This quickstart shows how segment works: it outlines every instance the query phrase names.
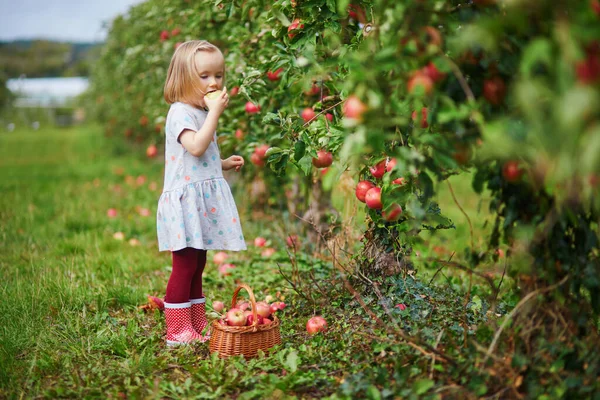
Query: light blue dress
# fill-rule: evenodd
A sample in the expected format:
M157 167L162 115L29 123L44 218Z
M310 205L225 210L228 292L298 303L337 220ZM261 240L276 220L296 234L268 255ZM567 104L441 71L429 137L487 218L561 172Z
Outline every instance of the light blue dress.
M183 103L179 102L171 105L166 121L165 171L163 191L158 203L157 218L157 230L159 251L175 251L188 247L209 250L227 250L238 251L246 249L238 212L229 185L223 176L216 132L205 153L199 157L192 156L178 140L181 133L186 129L198 131L204 123L207 112Z

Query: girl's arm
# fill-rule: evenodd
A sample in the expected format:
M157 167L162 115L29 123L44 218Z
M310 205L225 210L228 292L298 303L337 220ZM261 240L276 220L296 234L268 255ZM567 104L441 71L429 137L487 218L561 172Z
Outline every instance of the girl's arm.
M226 88L224 89L220 96L212 99L205 97L204 101L209 109L208 114L200 130L196 131L187 129L183 131L179 137L180 142L187 151L194 156L199 157L203 155L213 139L215 131L217 127L219 117L227 106L229 99Z

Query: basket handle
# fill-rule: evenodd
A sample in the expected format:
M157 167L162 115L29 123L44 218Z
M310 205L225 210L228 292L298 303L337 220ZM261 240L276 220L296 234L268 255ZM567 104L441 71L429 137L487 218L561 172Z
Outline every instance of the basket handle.
M248 292L250 300L252 310L253 320L252 326L256 328L258 324L256 302L254 294L251 288L247 284L241 283L243 284L239 284L234 293L232 299L232 303L231 308L236 307L238 294L242 288Z

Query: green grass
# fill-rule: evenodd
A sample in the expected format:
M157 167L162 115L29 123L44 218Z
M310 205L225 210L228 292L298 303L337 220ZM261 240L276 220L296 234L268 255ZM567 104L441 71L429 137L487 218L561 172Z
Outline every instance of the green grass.
M237 266L232 276L220 277L210 261L205 276L205 291L210 299L229 301L238 281L249 282L260 301L268 294L284 299L289 305L282 317L283 344L276 355L247 362L240 359L220 360L210 356L206 344L173 350L165 348L163 315L157 311L145 312L138 307L146 303L146 294L163 295L170 268L169 254L157 252L154 215L162 183L162 162L142 159L143 150L116 146L96 126L0 133L0 292L2 303L0 318L0 397L139 398L392 398L393 393L407 396L433 386L419 377L429 374L430 360L416 358L412 347L365 339L364 334L376 335L370 316L350 297L327 258L298 254L290 262L277 220L245 218L245 237L266 236L279 251L269 259L261 257L260 250L252 247L246 252L230 254L230 260ZM443 326L460 337L461 331L455 305L462 298L455 291L437 292L413 279L390 277L386 300L391 306L403 301L410 309L401 312L395 309L395 323L411 321L413 333L421 330L425 339L435 343L437 328ZM452 201L443 195L440 201L459 228L436 235L420 250L427 254L427 246L441 245L459 237L458 243L466 243L470 235ZM307 336L305 329L306 320L315 313L326 316L331 328L327 335ZM470 202L467 179L455 182L455 192L469 213L478 208ZM387 319L380 300L366 293L364 302L382 318ZM289 276L295 270L300 293L296 293L278 272L280 267ZM476 309L468 311L473 324L481 318ZM117 208L118 218L107 218L108 208ZM470 215L477 230L480 224L476 213ZM409 371L404 370L405 358L415 366ZM125 240L114 239L115 232L123 232ZM139 215L143 208L149 209L149 216Z

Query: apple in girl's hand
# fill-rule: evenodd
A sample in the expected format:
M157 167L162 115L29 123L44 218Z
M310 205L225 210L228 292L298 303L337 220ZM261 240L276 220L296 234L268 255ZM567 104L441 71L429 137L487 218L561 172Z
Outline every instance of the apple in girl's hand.
M267 241L265 238L261 237L258 237L254 239L254 245L257 247L263 247L265 246Z
M311 335L313 335L326 329L327 325L327 323L325 319L324 318L319 316L316 316L309 319L306 325L307 332Z
M214 99L221 95L222 91L220 90L214 90L216 91L209 92L204 96L209 99Z
M214 310L218 312L222 312L224 308L224 303L220 301L213 301L212 305Z
M382 218L389 222L397 221L402 213L402 207L396 203L394 203L390 206L386 209L387 210L382 211Z
M376 185L372 183L372 182L364 180L365 181L360 181L357 185L355 192L355 194L358 200L364 203L365 201L365 196L368 191Z
M381 194L381 188L377 187L372 187L374 188L369 189L365 196L365 202L368 207L372 209L381 209L382 207Z
M110 218L114 218L116 217L118 213L116 209L115 208L111 208L107 210L107 216Z
M256 308L257 314L263 317L269 317L271 313L271 310L269 304L263 301L256 303Z
M343 108L343 112L346 118L357 120L362 120L362 115L367 109L366 105L355 95L351 95L344 104Z
M319 150L317 153L317 158L313 158L312 163L315 167L320 168L326 168L332 165L333 159L332 153L329 152L324 150Z
M370 171L374 178L381 178L385 174L386 168L386 160L383 160L374 166L369 168Z
M222 252L217 252L213 257L213 262L216 264L221 264L225 262L225 261L228 257L227 253L220 251Z
M312 108L308 107L306 109L305 107L301 113L301 116L302 118L306 123L310 121L314 118L316 114L314 110Z
M227 312L226 317L227 321L230 326L244 326L246 323L246 319L244 315L244 312L238 308L232 308Z

